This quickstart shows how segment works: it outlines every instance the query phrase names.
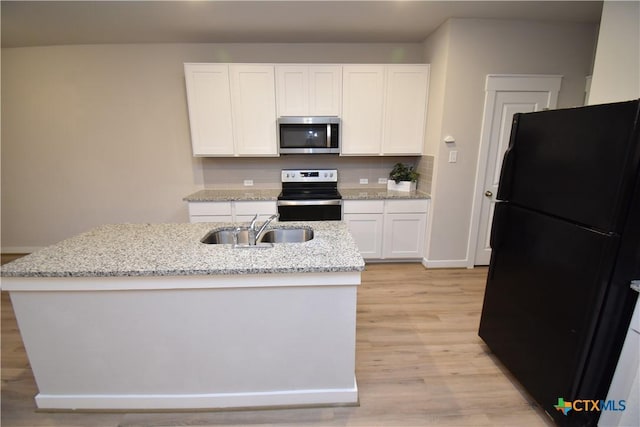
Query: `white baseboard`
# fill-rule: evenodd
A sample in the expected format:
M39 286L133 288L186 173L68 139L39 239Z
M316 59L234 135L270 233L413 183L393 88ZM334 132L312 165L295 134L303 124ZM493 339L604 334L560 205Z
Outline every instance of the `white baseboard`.
M22 247L14 247L10 246L8 247L2 247L0 250L2 254L29 254L37 251L43 248L43 247L28 246Z
M427 268L468 268L468 260L464 259L460 260L429 260L423 257L422 264Z
M38 409L63 410L184 410L239 408L251 408L332 405L355 405L358 401L358 391L355 379L353 388L343 389L289 390L266 392L232 393L200 394L188 394L136 395L132 394L110 395L66 395L38 394L35 398Z

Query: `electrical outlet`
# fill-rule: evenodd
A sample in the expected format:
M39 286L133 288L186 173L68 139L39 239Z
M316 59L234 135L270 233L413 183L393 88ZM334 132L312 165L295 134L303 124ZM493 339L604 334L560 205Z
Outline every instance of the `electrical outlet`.
M378 178L378 184L387 184L388 179L386 178Z
M254 184L253 180L247 179L248 180L244 180L244 186L253 186Z
M362 178L359 180L360 184L364 185L368 184L368 179L366 178Z

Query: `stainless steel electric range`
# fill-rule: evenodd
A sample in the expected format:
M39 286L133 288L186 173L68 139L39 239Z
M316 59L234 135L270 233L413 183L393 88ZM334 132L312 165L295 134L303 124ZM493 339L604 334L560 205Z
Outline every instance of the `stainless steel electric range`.
M279 221L309 221L342 220L342 197L337 188L338 174L336 169L296 170L288 169L281 172L282 191L277 202L279 217Z

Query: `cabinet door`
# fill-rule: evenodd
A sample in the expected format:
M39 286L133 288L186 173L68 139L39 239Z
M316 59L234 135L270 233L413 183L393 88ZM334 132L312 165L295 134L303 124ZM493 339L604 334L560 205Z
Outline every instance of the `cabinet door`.
M275 67L276 73L277 101L277 112L278 116L304 116L309 115L309 81L308 66L304 65L279 65Z
M361 256L366 259L378 259L382 258L383 217L383 214L349 214L345 213L343 216L345 222L359 249Z
M184 67L193 156L234 156L234 144L228 64L185 64Z
M379 155L381 151L384 90L384 66L370 65L348 65L343 67L343 103L342 126L342 140L341 155Z
M309 67L309 99L308 103L309 109L309 115L316 116L340 116L342 105L342 67L331 65L314 65Z
M384 133L382 151L384 155L420 155L423 151L427 93L429 70L429 65L391 65L387 67L385 106Z
M384 258L421 258L423 255L424 237L426 224L426 213L410 213L406 214L394 213L389 213L385 215L384 232L384 241L383 254Z
M231 202L227 201L221 202L192 202L188 203L189 217L191 223L206 222L232 222L233 220Z
M277 156L278 152L276 140L276 111L274 69L273 65L230 65L231 92L236 154L242 156Z

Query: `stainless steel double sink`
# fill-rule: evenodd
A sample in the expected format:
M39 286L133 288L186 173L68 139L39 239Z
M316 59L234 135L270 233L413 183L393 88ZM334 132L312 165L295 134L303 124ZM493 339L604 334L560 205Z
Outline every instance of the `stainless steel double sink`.
M212 230L203 237L200 241L206 244L231 244L240 247L269 247L274 244L283 243L301 243L313 239L314 235L313 229L309 227L299 227L295 228L279 227L269 229L262 234L257 240L255 245L250 245L249 227L223 227Z

